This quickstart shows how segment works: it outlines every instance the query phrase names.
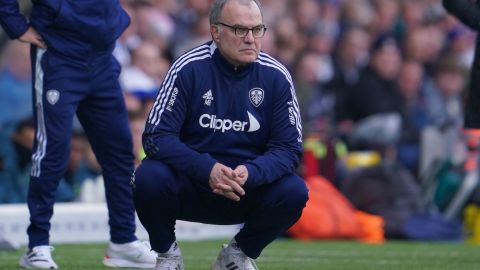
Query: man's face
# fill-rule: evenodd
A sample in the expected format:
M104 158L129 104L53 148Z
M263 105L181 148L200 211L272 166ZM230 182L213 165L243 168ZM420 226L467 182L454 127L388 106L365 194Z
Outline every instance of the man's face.
M211 30L212 36L223 56L233 65L244 65L255 61L261 49L261 37L254 37L253 30L248 32L245 37L236 36L234 29L224 25L236 27L251 28L262 26L262 18L260 10L256 3L252 1L248 5L242 4L238 0L233 0L226 3L223 9L218 23L223 23L216 25L211 25Z

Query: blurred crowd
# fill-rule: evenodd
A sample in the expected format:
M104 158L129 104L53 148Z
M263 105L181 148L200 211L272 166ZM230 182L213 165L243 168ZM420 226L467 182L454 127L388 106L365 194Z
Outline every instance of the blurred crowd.
M406 168L416 179L420 178L422 157L431 149L425 149L422 137L426 129L432 128L440 132L444 144L439 145L450 155L462 152L463 142L460 134L463 118L463 106L464 90L468 82L468 71L474 56L475 33L447 14L439 0L262 0L264 23L268 29L263 39L263 50L276 58L288 68L294 79L298 100L301 108L306 151L313 151L315 160L320 162L327 154L314 151L319 144L333 150L337 157L327 166L320 166L314 173L326 175L337 184L349 168L341 168L342 156L355 151L374 151L380 154L380 160L394 160ZM211 0L121 0L131 19L131 24L119 39L114 54L123 67L120 80L129 114L137 164L143 157L141 137L146 117L153 103L162 80L174 60L185 51L210 40L208 12ZM8 40L0 52L0 203L25 202L34 129L32 122L30 57L28 45ZM76 124L75 133L72 140L69 167L57 195L59 201L89 201L102 199L101 172L80 125ZM313 169L303 163L299 171L304 175ZM356 162L346 164L354 167L361 165Z

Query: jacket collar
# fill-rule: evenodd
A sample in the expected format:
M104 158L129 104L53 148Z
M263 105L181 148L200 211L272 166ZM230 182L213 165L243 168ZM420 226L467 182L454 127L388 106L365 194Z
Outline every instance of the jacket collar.
M211 44L211 48L212 58L214 62L222 73L228 76L240 77L244 76L249 73L249 71L253 68L254 64L255 63L250 63L246 65L242 66L236 66L227 61L225 57L221 54L215 43L212 40Z

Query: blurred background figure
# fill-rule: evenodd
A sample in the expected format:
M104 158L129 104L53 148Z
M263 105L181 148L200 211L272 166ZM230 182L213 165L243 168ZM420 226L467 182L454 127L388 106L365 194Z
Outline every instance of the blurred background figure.
M35 135L35 130L32 118L26 118L16 124L13 131L10 131L6 129L0 129L0 158L1 162L0 175L0 203L25 203L27 199L28 184L31 165L31 153L33 146L33 139Z
M32 85L31 75L29 45L18 41L9 41L6 45L4 50L1 54L0 69L0 128L9 128L5 125L9 124L14 125L24 118L32 116L32 108L31 104L32 100L31 95L31 83Z

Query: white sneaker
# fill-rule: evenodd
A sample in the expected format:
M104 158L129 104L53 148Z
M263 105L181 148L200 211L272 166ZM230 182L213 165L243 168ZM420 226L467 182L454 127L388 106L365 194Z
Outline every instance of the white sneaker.
M51 246L37 246L32 249L26 252L20 259L19 263L21 267L27 268L32 269L30 268L37 269L58 269L57 264L52 260L51 252L55 249Z
M157 258L157 262L155 267L154 270L184 270L184 265L183 260L181 256L167 256L159 255Z
M254 260L250 258L246 255L236 246L228 245L224 244L221 251L211 269L214 270L259 270Z
M138 240L132 242L124 244L117 244L110 242L106 251L106 254L103 260L103 264L106 266L116 268L153 268L155 265L157 256L156 252L152 251L150 246L148 242L145 242Z
M182 257L180 248L176 242L174 242L171 246L167 252L158 254L156 266L153 270L184 270L184 265Z

